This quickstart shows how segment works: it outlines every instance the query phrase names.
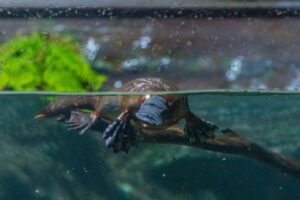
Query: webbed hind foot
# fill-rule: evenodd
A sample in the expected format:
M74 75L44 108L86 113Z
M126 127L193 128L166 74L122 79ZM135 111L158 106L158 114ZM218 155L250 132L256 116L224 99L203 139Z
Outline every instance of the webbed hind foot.
M70 118L64 122L67 124L68 130L80 130L79 134L81 135L85 133L87 130L91 128L91 127L94 123L96 119L96 117L92 114L94 113L86 113L78 111L71 111Z
M117 152L123 151L127 154L131 146L136 146L136 135L134 130L131 124L130 123L130 118L127 113L123 113L118 117L119 118L107 127L103 134L103 138L105 139L105 143L107 147L111 147L112 148L114 153L119 153Z

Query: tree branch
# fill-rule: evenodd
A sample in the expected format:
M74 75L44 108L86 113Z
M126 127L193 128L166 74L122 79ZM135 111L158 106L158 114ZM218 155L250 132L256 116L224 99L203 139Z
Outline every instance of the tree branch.
M184 130L179 128L169 128L164 130L158 131L140 130L136 129L137 133L141 132L138 138L140 143L153 143L176 144L188 146L201 149L224 153L230 154L239 155L251 158L270 166L276 169L281 171L285 175L289 175L294 177L300 179L300 162L271 151L253 142L249 141L241 136L230 129L226 129L222 130L223 135L217 136L210 138L203 142L197 141L191 142L184 132ZM91 130L103 132L107 127L110 123L106 121L99 119L91 128Z
M277 153L271 151L255 143L249 141L243 138L233 131L229 129L222 130L223 135L208 139L204 142L190 142L188 137L185 136L183 130L178 128L173 128L160 131L143 131L143 136L140 142L147 143L154 143L175 144L184 145L197 148L202 149L230 154L240 155L251 158L270 166L281 171L285 175L289 175L294 177L300 179L300 162L286 157Z

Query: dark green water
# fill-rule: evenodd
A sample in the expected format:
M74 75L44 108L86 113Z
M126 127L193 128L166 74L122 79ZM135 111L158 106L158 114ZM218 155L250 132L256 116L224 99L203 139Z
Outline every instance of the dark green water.
M279 200L286 199L300 199L300 180L284 175L273 169L252 159L201 150L175 145L142 144L130 151L128 155L122 154L114 154L105 147L100 133L90 131L81 137L74 131L67 131L63 125L58 123L53 119L41 121L33 120L34 115L47 103L45 95L14 95L2 94L0 98L0 195L0 199L7 200L28 199L58 200L85 199L150 199L176 199L180 200L193 199L215 200L242 199L246 200L261 199ZM278 95L270 94L250 95L246 93L234 93L221 94L210 93L206 94L194 94L189 96L191 107L194 113L217 124L223 128L229 127L237 131L244 137L275 151L300 160L300 94L286 94Z

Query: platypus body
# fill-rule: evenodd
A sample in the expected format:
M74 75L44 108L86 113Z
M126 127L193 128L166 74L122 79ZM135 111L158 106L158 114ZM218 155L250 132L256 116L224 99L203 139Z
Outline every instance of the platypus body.
M202 141L207 138L214 137L214 132L217 128L217 126L194 115L190 110L188 103L187 96L179 94L163 94L161 95L151 94L151 92L166 91L173 91L177 90L176 86L164 80L157 78L140 78L127 83L118 91L127 92L138 92L145 93L149 92L149 94L139 95L100 96L76 96L60 97L55 101L44 108L35 118L41 118L59 116L59 119L70 125L73 129L80 130L81 135L101 120L112 122L104 131L103 136L106 142L106 146L113 148L114 152L123 151L127 153L131 146L136 145L136 129L162 130L176 124L180 119L186 119L185 131L192 141L198 140ZM83 109L91 110L91 112L82 112Z

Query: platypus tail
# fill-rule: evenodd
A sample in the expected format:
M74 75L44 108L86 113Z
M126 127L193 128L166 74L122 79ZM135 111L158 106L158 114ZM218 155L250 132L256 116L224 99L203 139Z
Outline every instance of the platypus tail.
M56 99L56 100L45 107L35 116L36 119L43 118L53 117L63 115L67 118L71 115L71 110L78 109L90 109L90 110L94 109L95 101L96 103L98 97L84 96L61 96Z
M191 141L195 141L197 140L204 141L208 138L213 138L214 136L214 132L219 128L216 125L208 121L202 119L198 117L191 112L189 112L186 117L186 124L184 128L185 133L188 134L189 137Z

